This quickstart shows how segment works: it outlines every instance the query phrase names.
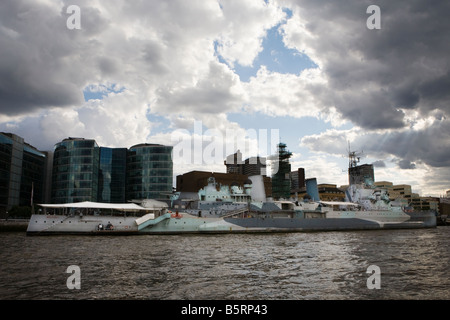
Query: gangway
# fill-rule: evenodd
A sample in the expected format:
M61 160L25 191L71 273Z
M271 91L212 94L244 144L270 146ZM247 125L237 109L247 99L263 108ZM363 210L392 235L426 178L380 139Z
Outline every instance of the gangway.
M154 214L147 214L142 217L135 220L136 223L139 231L149 226L157 224L162 221L171 217L171 213L166 213L156 218L154 218Z

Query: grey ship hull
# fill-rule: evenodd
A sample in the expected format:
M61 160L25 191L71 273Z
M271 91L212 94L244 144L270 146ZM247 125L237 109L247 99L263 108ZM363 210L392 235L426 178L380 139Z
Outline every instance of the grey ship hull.
M177 234L192 233L196 234L200 233L267 233L300 232L337 231L354 230L371 230L394 229L407 229L430 228L436 227L436 218L434 212L427 212L425 213L409 213L406 218L399 220L392 219L378 220L379 221L359 218L300 218L278 217L265 217L241 218L237 217L221 218L204 218L185 215L178 219L168 218L155 224L141 227L139 232L145 234Z
M433 213L428 214L409 214L411 218L409 220L400 222L386 222L374 221L357 218L335 218L313 219L277 218L260 218L256 219L236 218L224 218L226 222L236 225L249 231L255 230L256 231L278 232L282 231L289 232L328 231L353 230L398 229L421 228L431 228L436 226L436 219Z
M385 218L378 216L373 219L357 217L325 218L303 218L272 215L268 216L262 215L255 217L236 217L214 218L197 217L186 213L178 215L167 213L153 219L149 219L142 223L131 217L120 217L76 216L70 217L62 215L58 216L32 215L27 231L28 235L61 234L84 234L99 235L140 234L180 234L233 233L259 233L292 232L335 231L356 230L368 230L426 228L436 227L436 215L432 212L424 213L408 213L399 218L395 216ZM116 227L112 230L97 230L100 223L106 224L110 222Z

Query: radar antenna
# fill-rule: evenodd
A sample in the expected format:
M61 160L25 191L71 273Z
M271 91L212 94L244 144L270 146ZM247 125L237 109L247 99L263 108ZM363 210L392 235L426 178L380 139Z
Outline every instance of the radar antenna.
M357 166L360 161L363 151L359 152L355 151L352 151L350 146L350 142L348 140L348 148L347 152L349 160L349 168L352 168Z

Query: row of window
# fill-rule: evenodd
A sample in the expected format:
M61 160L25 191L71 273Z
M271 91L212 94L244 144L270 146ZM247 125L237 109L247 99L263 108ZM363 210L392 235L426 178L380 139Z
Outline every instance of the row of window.
M98 149L86 148L82 148L84 149L63 150L60 149L55 151L54 156L60 158L70 157L89 156L93 156L98 154Z
M156 168L172 168L172 162L168 161L155 161L153 162L141 162L132 164L128 164L127 167L128 170L142 170Z
M127 172L127 176L130 177L153 177L166 176L164 177L172 176L173 173L172 168L158 168L156 169L150 169L134 170L130 170Z
M167 170L150 170L134 171L128 172L128 176L125 172L106 172L100 171L100 174L94 173L90 171L84 172L57 173L54 173L53 177L54 182L61 181L72 181L89 180L87 181L97 180L100 175L100 179L109 181L112 180L121 180L127 176L128 180L129 179L140 179L144 182L147 181L154 181L154 179L165 178L172 178L172 169ZM112 179L114 177L117 179Z
M90 198L94 195L95 198L96 196L96 191L92 188L83 188L79 187L81 188L77 188L63 189L53 190L52 195L53 198L60 198L81 197L86 197L86 199Z
M171 189L172 184L168 182L163 182L163 183L143 184L128 184L126 187L127 191L147 191L145 190L152 191L170 191Z
M131 156L127 157L127 161L129 164L136 163L143 163L155 161L172 161L172 159L171 154L167 154L163 153L165 154L151 154L143 155Z
M94 164L98 165L98 161L94 161L94 158L90 156L85 156L83 157L72 157L54 158L53 165L54 166L58 167L59 166L63 166L79 164Z
M140 147L130 148L129 153L131 155L138 155L155 154L160 153L171 154L173 149L173 147L169 146L143 146L145 147Z
M73 165L67 166L69 165L59 166L54 166L53 169L53 174L63 173L67 172L78 173L86 172L90 172L94 171L94 166L90 165L81 165L77 164L79 165Z

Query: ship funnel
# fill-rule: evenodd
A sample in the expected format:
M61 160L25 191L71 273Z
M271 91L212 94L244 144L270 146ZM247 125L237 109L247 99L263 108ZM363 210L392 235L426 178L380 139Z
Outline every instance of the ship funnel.
M266 201L266 197L264 185L263 176L259 175L255 175L257 176L250 176L249 178L252 182L251 196L253 201Z
M313 201L320 201L320 197L319 196L317 182L316 178L305 179L306 185L306 190L309 195Z

